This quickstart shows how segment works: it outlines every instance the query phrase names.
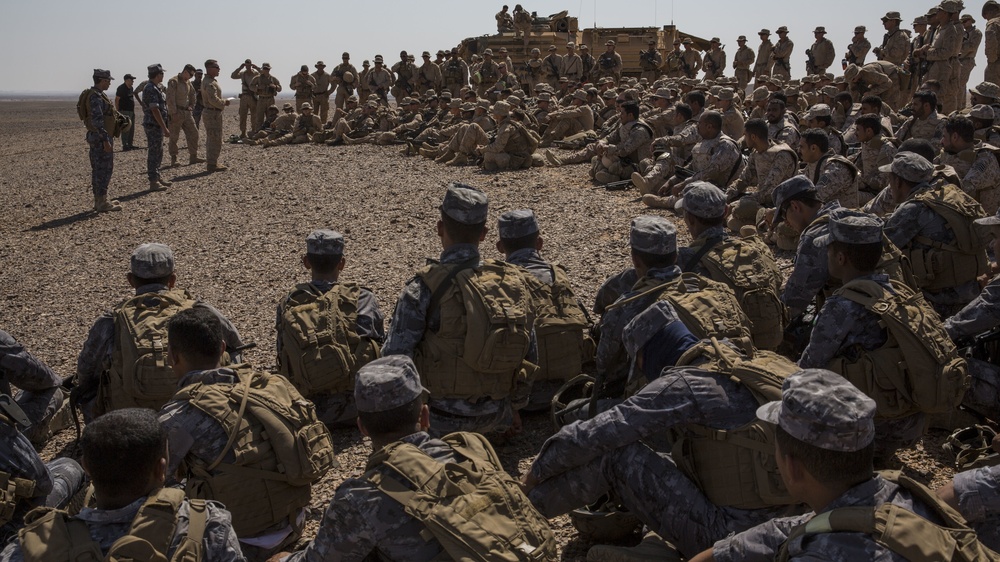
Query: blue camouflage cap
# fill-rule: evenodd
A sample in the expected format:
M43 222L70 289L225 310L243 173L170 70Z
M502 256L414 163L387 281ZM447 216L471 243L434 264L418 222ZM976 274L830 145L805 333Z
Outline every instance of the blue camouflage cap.
M725 213L727 203L725 193L713 184L701 181L696 181L686 186L680 199L675 206L676 209L681 209L703 219L711 219L722 217Z
M874 439L874 418L876 411L875 402L838 374L824 369L804 369L786 378L782 386L782 400L762 405L757 411L757 418L777 425L797 440L828 450L843 452L856 452L868 446Z
M675 309L669 301L657 301L632 319L623 329L622 342L629 356L634 359L639 351L651 340L655 337L660 330L673 322L680 320Z
M676 252L676 239L677 229L671 222L662 217L649 215L644 215L632 219L630 233L630 245L632 249L649 254L660 255L666 255Z
M824 247L835 241L850 244L873 244L882 242L882 221L874 215L854 212L837 213L829 222L827 234L817 237L814 241L815 247Z
M114 80L109 70L99 69L94 69L93 76L94 79L103 79Z
M775 189L773 197L776 210L775 219L775 223L783 220L785 208L782 207L789 201L804 194L808 194L813 198L818 198L818 193L816 188L812 181L804 175L796 175L778 185Z
M503 239L515 239L525 237L538 232L539 230L536 218L534 212L526 209L509 211L501 215L498 221L499 236Z
M145 279L158 279L172 274L174 269L173 251L167 246L159 243L145 243L136 248L130 259L130 270L134 276Z
M345 244L345 240L342 234L336 231L330 230L316 230L309 234L306 240L307 253L318 255L342 255Z
M412 359L404 355L390 355L370 362L359 369L356 379L354 393L356 407L359 412L372 413L386 411L408 404L429 391L422 386L417 369Z
M883 173L891 173L909 182L918 184L929 181L933 177L934 168L933 164L924 157L912 152L898 152L894 157L890 164L879 167L878 170Z
M460 223L468 225L482 224L486 221L488 213L488 199L485 193L479 189L462 183L453 182L448 187L440 208L444 214Z

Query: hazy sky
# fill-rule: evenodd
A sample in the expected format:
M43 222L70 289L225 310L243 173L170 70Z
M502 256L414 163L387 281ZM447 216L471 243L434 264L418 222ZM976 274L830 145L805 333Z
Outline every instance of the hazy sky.
M235 2L173 0L168 2L52 0L0 0L0 49L7 61L0 92L76 93L91 84L92 68L111 69L117 86L125 72L144 79L148 64L161 63L171 76L189 62L200 68L206 58L217 58L223 68L222 82L226 95L238 94L238 84L227 76L246 57L258 64L269 61L284 85L303 63L311 67L319 59L334 67L344 50L349 50L356 65L380 52L393 63L402 49L419 52L455 46L462 38L495 33L495 15L502 3L451 0L414 2L390 1L351 2L306 0L280 2L255 0ZM566 10L580 19L580 29L593 26L612 27L660 26L674 22L680 30L706 38L720 36L732 58L738 34L748 35L750 46L756 50L758 30L786 25L796 46L792 59L793 76L804 74L805 50L813 41L812 29L824 24L838 52L836 70L856 25L866 25L872 46L880 45L884 31L879 20L889 10L901 11L904 28L934 4L910 0L840 0L834 3L810 1L795 2L724 0L618 0L614 1L582 0L565 2L548 0L523 4L526 9L544 15ZM981 47L970 85L981 82L985 60ZM969 10L982 30L981 2L969 3Z

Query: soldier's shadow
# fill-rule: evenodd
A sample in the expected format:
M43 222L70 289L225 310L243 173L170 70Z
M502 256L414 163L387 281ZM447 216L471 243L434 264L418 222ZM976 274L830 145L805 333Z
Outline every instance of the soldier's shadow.
M37 232L65 226L86 220L90 220L97 217L101 214L93 210L86 210L66 217L50 220L28 228L27 231ZM120 196L115 198L120 202L125 202L132 201L153 193L151 190L147 189Z
M171 182L182 182L207 177L214 173L207 170L204 170L200 172L183 175L175 176L171 178Z

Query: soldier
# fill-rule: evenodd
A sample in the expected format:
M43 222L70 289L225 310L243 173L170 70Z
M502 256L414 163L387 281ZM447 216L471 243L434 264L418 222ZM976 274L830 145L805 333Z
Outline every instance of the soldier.
M881 46L874 48L872 52L877 56L878 60L890 62L898 67L902 67L909 57L910 51L910 43L908 33L900 28L901 17L899 12L891 11L881 18L882 24L886 31Z
M166 105L172 127L168 146L171 159L171 166L177 166L178 142L182 128L186 138L189 155L189 165L206 162L197 156L198 142L198 129L194 122L192 112L197 98L191 79L194 75L196 69L192 64L186 64L180 74L168 80Z
M252 129L256 132L259 128L264 119L264 114L267 108L275 104L275 96L283 89L279 80L271 74L271 66L267 61L261 65L258 75L253 78L251 82L251 89L256 97L256 103Z
M961 66L959 97L958 102L958 109L963 109L967 107L967 99L964 94L968 87L968 83L972 70L976 65L975 60L981 43L983 38L983 33L975 27L975 19L969 14L963 14L960 19L964 31L961 50L958 61Z
M329 99L337 85L332 80L333 76L325 71L326 66L323 61L318 61L315 65L316 70L311 75L315 82L314 90L312 96L312 104L322 123L327 120L329 112Z
M688 37L683 40L682 43L684 50L681 58L683 71L685 76L690 79L695 79L702 69L703 63L702 57L693 41Z
M914 92L922 88L923 81L929 65L927 61L919 59L914 51L928 43L930 34L928 32L928 18L925 16L919 16L913 20L913 32L909 48L909 56L903 67L909 74L909 82L907 90L907 97L912 96Z
M250 116L251 124L251 131L254 132L260 128L260 122L262 121L263 111L261 113L261 120L257 119L258 114L256 109L257 101L257 94L252 85L253 80L260 72L260 68L253 64L251 59L246 59L244 63L231 73L231 79L241 81L241 92L239 95L240 103L239 114L241 135L242 139L247 137L247 117Z
M578 133L593 130L595 121L593 109L587 102L587 94L579 90L573 93L571 105L567 108L558 110L548 114L548 126L539 144L539 148L550 147L553 141L557 141Z
M562 66L562 57L557 52L555 45L550 45L548 49L548 54L543 60L541 67L546 83L553 88L557 88L559 84L559 79Z
M514 30L514 24L512 16L508 11L508 6L504 5L501 11L496 14L495 17L497 24L497 29L498 33L502 33L508 31Z
M526 39L528 34L532 30L533 20L533 16L519 4L517 4L513 12L513 21L516 32L515 36L520 36Z
M726 54L721 45L721 40L717 37L713 37L710 42L710 48L705 54L703 68L705 72L704 80L716 80L724 75L726 67Z
M532 167L532 153L530 135L535 134L527 130L523 123L513 118L512 112L509 104L503 101L499 101L493 105L492 114L497 124L496 133L492 140L487 144L480 145L476 148L483 155L482 168L487 171L498 171L514 169L526 169Z
M911 138L925 139L930 142L935 151L939 150L944 132L945 119L941 119L937 111L937 95L927 90L919 90L913 96L910 105L913 114L905 121L896 132L895 138L897 143L901 143Z
M756 58L756 62L753 73L755 82L754 87L756 88L762 85L765 81L764 79L771 75L774 62L772 57L774 46L770 39L770 32L767 28L760 30L759 35L761 42L758 48Z
M93 77L94 85L87 97L86 140L89 146L89 154L92 170L92 190L94 194L94 210L98 212L118 211L122 208L117 200L108 200L107 192L113 171L114 160L113 141L113 131L115 119L113 107L104 92L109 88L112 78L109 71L101 69L94 69ZM160 150L162 154L162 139Z
M1000 549L1000 536L998 536L997 515L1000 511L1000 506L997 505L997 482L1000 470L997 466L986 466L958 473L947 483L936 491L938 498L960 513L975 531L980 543L995 551ZM992 448L995 452L1000 446L1000 441L994 439Z
M114 109L129 119L132 126L122 133L122 151L128 151L134 148L133 144L134 132L136 126L135 113L135 103L136 99L133 93L133 86L135 77L130 74L126 74L123 78L123 83L117 88L114 103Z
M951 166L962 180L960 185L964 191L980 203L987 214L993 215L1000 206L1000 169L995 154L998 148L976 141L975 136L975 126L969 117L954 115L946 120L945 133L942 139L942 152L934 159L934 164Z
M596 154L593 158L590 173L591 178L602 184L629 179L641 161L650 156L650 143L652 139L652 129L644 122L640 120L640 110L637 103L630 101L619 106L620 124L616 131L596 145Z
M929 68L923 80L938 80L943 86L938 98L944 113L949 114L957 109L959 93L964 94L965 90L960 83L961 67L957 61L961 53L964 30L958 19L959 13L963 5L961 0L943 0L941 4L932 9L933 15L929 13L930 23L937 26L930 43L913 50L914 57L929 62Z
M788 37L788 30L786 26L780 26L776 32L779 36L779 40L774 46L770 56L772 66L771 75L786 81L790 79L790 62L792 53L794 48L794 43ZM760 54L758 54L758 61L760 58Z
M738 233L743 226L760 224L759 211L763 208L771 208L775 206L774 195L775 189L782 183L791 178L797 173L798 165L797 152L786 144L773 141L768 136L767 123L761 119L752 119L746 123L744 142L752 151L748 164L737 181L726 192L728 201L738 200L732 211L732 217L728 224L731 230ZM748 194L746 192L755 186L756 190Z
M523 67L521 72L522 80L529 95L536 98L542 91L535 86L545 81L543 80L543 70L542 66L544 62L540 55L540 49L534 48L530 51L530 55Z
M864 36L867 30L865 26L857 26L854 30L854 35L846 53L845 58L848 65L853 64L860 66L864 66L866 57L871 48L871 42Z
M393 84L393 77L391 72L383 66L383 57L377 54L374 59L375 66L369 72L366 78L367 85L371 93L377 96L380 104L384 106L388 106L388 95Z
M218 502L185 499L183 491L163 487L167 477L165 465L167 435L151 410L134 408L114 412L86 425L80 443L83 464L93 486L95 507L85 507L75 516L56 511L38 512L39 517L0 553L0 560L7 562L55 559L68 552L85 553L80 555L97 560L108 554L112 558L169 560L189 557L207 562L245 562L227 510ZM82 523L82 536L70 530ZM59 459L55 462L77 464L67 459ZM78 467L78 480L82 481L83 470ZM123 544L122 538L135 540ZM201 538L193 544L195 535Z
M159 171L162 161L164 136L170 137L169 122L166 106L166 96L161 86L164 75L163 67L158 64L148 66L148 80L142 94L143 103L146 110L143 123L147 138L147 174L150 185L150 191L164 191L173 183L163 179Z
M489 93L493 98L500 99L503 92L507 91L512 92L520 89L520 85L515 75L509 72L506 63L501 63L497 66L498 76L496 81L489 89Z
M370 62L367 60L363 60L362 69L359 75L355 75L356 79L358 94L359 98L368 99L372 93L367 80L371 70L370 67Z
M409 54L405 51L400 51L400 61L396 63L391 67L391 72L396 76L390 91L395 100L399 100L406 96L410 96L415 90L417 75L417 69L415 65L409 61Z
M485 237L489 201L482 191L462 184L452 183L448 188L440 208L442 217L437 226L443 249L439 263L424 268L407 284L398 300L383 351L384 356L399 354L414 357L418 367L425 363L424 380L432 393L429 404L433 433L442 435L454 431L503 432L509 429L520 430L520 418L517 411L526 405L530 391L530 380L524 376L529 337L534 321L534 311L519 269L514 266L480 258L479 245ZM509 349L499 350L488 347L464 352L462 343L478 321L465 311L479 305L469 301L464 306L455 283L475 283L478 288L497 298L504 294L511 326ZM489 374L470 356L474 353L500 358L499 351L506 351L508 360L499 361ZM488 271L504 272L502 279L490 281L482 276ZM524 334L523 348L515 344L514 336Z
M887 61L876 61L860 67L856 65L849 65L845 71L844 78L857 99L862 99L866 96L872 95L877 96L894 111L900 107L899 70L897 66Z
M833 63L836 55L834 46L830 40L826 38L826 32L825 27L819 26L814 31L815 42L812 44L811 48L806 50L807 60L807 74L825 74L827 70Z
M304 144L312 141L312 135L320 131L323 125L319 117L313 114L312 107L309 102L303 102L301 106L301 112L295 121L291 131L273 140L265 139L261 143L264 148L275 146L289 144Z
M794 147L799 145L800 139L799 129L794 120L788 115L785 102L778 97L771 97L766 105L765 118L768 123L769 138L777 143L782 143Z
M488 48L483 52L483 60L476 73L478 77L479 81L476 88L477 93L480 97L485 96L490 87L494 84L499 77L498 65L493 59L493 54L492 49Z
M622 58L616 51L616 42L610 39L605 42L606 51L600 55L597 61L596 70L596 75L598 78L603 77L613 78L616 84L620 82L623 65Z
M1000 83L1000 4L995 0L988 0L984 4L982 11L982 16L987 22L985 26L984 40L984 52L986 56L987 64L985 70L985 81L996 84Z
M283 104L282 112L280 115L277 107L273 105L267 109L267 116L259 131L254 134L252 138L243 141L244 144L251 146L261 144L268 140L275 140L292 131L298 116L295 112L294 106L287 102Z
M566 47L567 53L562 57L560 71L560 77L566 77L571 83L580 83L584 75L584 71L582 59L576 52L576 48L575 43L569 42Z
M882 166L890 165L897 149L883 134L883 129L880 116L872 113L861 115L855 122L855 134L857 139L861 144L861 151L853 161L859 171L859 201L864 205L881 191L888 182L888 176L879 171Z
M744 95L748 85L753 77L753 66L756 59L753 50L746 46L747 39L745 35L740 35L737 41L739 47L734 55L733 62L734 73L739 91Z
M738 110L736 106L737 99L735 93L732 88L724 88L719 91L716 107L722 113L723 121L722 132L731 138L736 139L742 138L744 134L744 119L742 111Z
M228 167L218 162L222 145L222 112L231 102L222 96L222 91L217 79L220 69L218 62L213 59L208 59L205 63L208 76L203 82L202 89L205 106L206 151L207 171L210 173L227 171ZM255 80L266 80L266 75L263 71ZM263 103L266 98L262 95L258 95L258 103Z
M582 43L579 47L582 64L582 66L584 73L581 78L581 82L586 83L594 80L594 70L597 63L594 57L590 54L589 47Z
M299 72L294 75L290 78L289 88L295 91L295 102L297 111L301 111L302 104L311 102L313 92L315 85L315 79L309 74L307 65L302 65Z
M821 129L828 134L829 142L829 149L834 154L842 156L846 155L847 151L846 143L840 130L832 126L834 112L830 106L824 103L819 103L811 106L801 118L801 122L804 128L813 129Z
M203 114L204 108L201 89L204 73L204 69L196 69L194 78L192 80L192 85L194 89L196 97L195 105L192 114L196 128L200 126L202 114Z
M466 62L459 57L458 50L453 48L450 54L450 58L442 67L442 73L447 89L457 96L464 87L468 86L470 70Z
M663 69L667 78L681 78L685 76L683 65L683 52L681 49L681 43L680 39L675 39L673 43L673 50L668 53L663 64Z
M657 43L656 38L651 38L648 42L648 46L646 50L640 52L640 66L642 70L641 77L644 78L651 84L659 77L659 70L663 63L663 58L656 47Z
M29 352L7 332L0 330L0 394L14 396L11 384L20 391L16 396L16 404L24 414L25 427L21 429L33 443L44 445L51 433L61 428L52 429L55 417L63 405L66 395L60 387L63 383L63 379L44 363Z
M416 77L417 90L424 93L428 90L440 90L445 88L445 83L443 78L441 68L431 60L429 51L423 51L422 56L423 63L419 68Z
M355 88L362 84L366 84L364 78L350 62L350 54L345 51L342 55L342 63L336 66L331 73L331 88L336 88L335 105L336 109L343 109L345 103L348 97L355 93ZM345 81L345 77L351 78L350 82ZM363 94L364 99L367 99L367 94Z
M855 166L843 157L835 153L831 146L829 133L823 129L811 128L802 133L799 149L799 153L806 166L803 172L814 183L819 200L823 202L838 201L843 205L850 208L860 207L855 180L858 171Z

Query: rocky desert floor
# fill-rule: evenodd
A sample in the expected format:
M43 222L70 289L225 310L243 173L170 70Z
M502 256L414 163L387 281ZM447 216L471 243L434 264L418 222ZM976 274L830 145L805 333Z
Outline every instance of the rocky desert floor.
M347 266L342 277L371 288L388 318L405 281L441 248L435 229L440 199L448 182L460 181L480 187L489 194L491 226L505 210L533 208L541 222L545 256L566 266L581 301L590 304L602 281L628 264L628 230L631 217L646 213L632 191L608 192L589 183L585 165L494 174L481 173L476 167L450 168L425 159L400 156L399 147L298 145L269 148L224 144L220 161L230 167L226 173L206 174L204 164L164 169L164 177L175 182L167 192L148 192L145 149L117 153L110 193L125 207L122 212L98 214L91 211L90 171L83 125L78 119L72 101L0 101L0 324L64 377L74 373L77 354L95 317L131 293L126 280L130 252L141 243L155 241L169 244L175 252L177 282L230 317L246 340L258 345L245 357L264 370L275 365L274 310L279 298L295 283L308 278L300 262L305 236L315 228L331 228L345 233ZM341 463L315 489L305 540L312 537L335 487L346 477L361 473L370 448L355 429L334 432ZM908 473L937 487L952 474L940 445L946 434L937 430L901 456ZM547 414L528 415L523 433L500 449L507 469L517 477L529 467L535 453L553 430ZM564 560L583 560L591 543L577 534L566 516L553 520ZM73 430L64 430L43 451L44 458L75 454ZM226 110L224 138L238 131L236 107ZM482 248L484 256L498 258L493 225ZM136 134L136 146L146 148L142 127ZM682 222L675 219L682 232L681 243L688 241ZM181 163L188 161L182 134Z

